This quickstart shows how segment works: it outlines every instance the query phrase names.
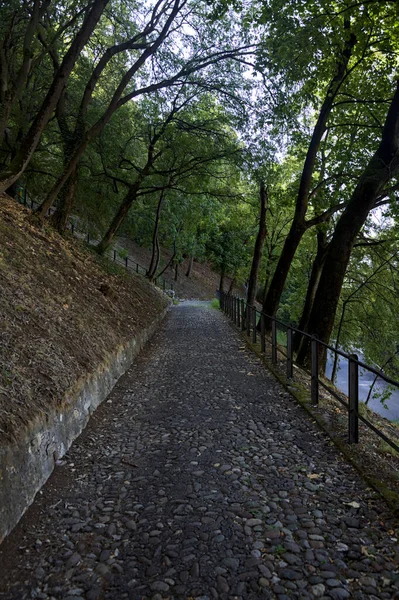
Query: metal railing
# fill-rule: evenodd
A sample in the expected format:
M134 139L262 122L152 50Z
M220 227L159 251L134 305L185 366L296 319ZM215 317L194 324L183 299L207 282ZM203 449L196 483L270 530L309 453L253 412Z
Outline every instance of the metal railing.
M312 405L318 406L320 397L319 389L320 385L346 408L348 419L348 441L350 445L359 442L359 420L363 423L392 448L399 453L399 445L387 436L359 412L359 368L372 373L387 383L399 389L399 382L392 379L383 372L368 365L359 360L357 354L349 354L328 345L313 336L260 311L255 307L250 305L243 299L231 294L219 291L220 307L242 331L244 331L254 344L259 340L261 353L266 353L267 344L269 345L272 364L277 364L279 352L286 360L286 378L294 381L294 366L293 337L295 333L308 338L310 342L311 368L310 396ZM348 401L344 400L338 393L324 382L319 373L319 355L320 345L337 355L348 360ZM285 331L285 346L278 343L278 329ZM266 335L266 324L269 324L270 337ZM302 369L301 365L296 365Z
M128 255L121 256L116 248L112 248L107 252L107 256L116 263L124 267L128 271L147 276L147 268L135 261ZM73 217L70 217L68 222L67 227L71 232L73 236L84 240L91 245L97 244L100 240L88 231L79 228ZM40 205L33 200L27 192L26 188L21 188L18 193L16 200L28 208L34 210ZM165 293L169 291L174 293L174 286L173 282L169 283L162 277L156 277L151 281L158 287L162 289ZM49 211L49 215L52 215L56 209L52 206Z

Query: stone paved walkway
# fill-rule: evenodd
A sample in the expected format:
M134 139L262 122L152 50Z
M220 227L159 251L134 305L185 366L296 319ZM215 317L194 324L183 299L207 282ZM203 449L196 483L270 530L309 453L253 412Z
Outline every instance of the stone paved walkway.
M322 598L326 600L399 598L398 547L394 521L384 504L368 489L296 403L245 348L239 336L221 313L202 304L187 303L174 308L165 326L125 376L70 451L64 466L59 466L16 530L2 546L0 557L0 597L4 599L61 598L65 600L184 599Z

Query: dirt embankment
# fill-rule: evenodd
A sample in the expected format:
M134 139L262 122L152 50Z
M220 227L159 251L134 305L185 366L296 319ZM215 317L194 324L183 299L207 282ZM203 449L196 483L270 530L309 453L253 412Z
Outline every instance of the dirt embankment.
M96 256L76 240L65 240L48 227L37 227L29 217L31 213L3 194L0 198L0 440L16 439L25 425L64 401L65 393L84 375L92 371L113 352L142 329L149 326L153 320L167 305L167 298L140 276L128 275Z

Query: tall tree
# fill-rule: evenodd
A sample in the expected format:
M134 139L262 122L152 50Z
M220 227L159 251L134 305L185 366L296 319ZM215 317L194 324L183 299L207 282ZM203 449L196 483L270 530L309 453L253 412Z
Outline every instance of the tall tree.
M139 36L146 40L142 53L124 73L108 104L98 119L88 128L79 127L79 136L74 135L74 149L70 154L61 174L38 210L39 215L45 216L62 189L73 176L80 161L91 141L101 133L116 111L133 99L161 90L181 85L185 83L210 90L218 88L221 94L224 87L220 84L221 64L229 60L236 61L238 66L241 59L252 52L252 47L245 45L232 48L226 42L219 51L195 40L171 60L171 49L165 49L166 58L162 59L159 49L171 38L170 44L175 48L176 42L175 36L187 26L187 18L191 12L187 6L189 0L165 0L156 4L150 22ZM98 64L87 86L82 103L87 107L87 100L91 99L93 90L102 71L114 54L126 49L127 43L108 49ZM153 61L147 73L143 70L151 57ZM154 58L159 55L160 66L158 67ZM233 98L235 94L227 91L228 95ZM133 39L137 48L137 35ZM217 79L217 84L212 83L213 78ZM230 78L234 72L230 67ZM198 75L203 71L207 74L202 76ZM210 75L212 68L215 75ZM184 42L181 38L179 46ZM64 193L64 199L69 196ZM62 224L65 226L65 216Z
M248 284L247 301L249 305L253 306L255 301L257 286L259 268L261 261L263 247L267 232L266 218L267 208L267 191L263 178L260 183L259 193L260 199L260 206L259 227L255 243L254 252Z
M346 32L346 40L343 48L337 59L336 71L327 88L309 144L300 180L293 220L263 304L263 312L271 316L275 316L293 258L303 236L307 229L329 218L334 210L330 209L311 219L306 220L306 218L317 155L322 138L325 133L328 120L334 105L334 101L348 73L348 65L356 39L354 35ZM345 31L350 31L349 21L345 21Z
M300 320L299 319L298 329L304 331L308 324L315 297L325 260L328 248L328 243L327 234L323 226L318 228L317 235L317 250L313 261L304 303ZM294 336L293 345L294 352L298 352L301 340L301 335L296 333Z
M155 218L154 228L152 242L152 253L149 267L147 273L147 277L151 280L153 280L159 265L160 259L159 230L160 218L162 206L166 196L165 189L162 189L159 198L156 211Z
M65 230L67 219L71 210L74 196L73 191L77 167L90 142L101 133L117 109L124 105L127 101L142 94L142 90L123 95L130 82L143 67L148 60L156 53L166 38L173 23L186 4L188 0L176 0L172 3L167 0L156 3L150 14L148 20L142 30L134 35L129 39L107 48L97 63L89 78L84 91L73 131L69 130L65 113L65 105L63 101L58 108L60 127L64 142L64 167L62 173L37 211L40 216L44 217L62 189L66 186L56 218L56 222L60 231ZM88 126L87 119L87 112L97 86L104 71L114 57L127 51L140 51L138 58L132 56L132 63L122 73L110 100L100 116L93 125Z
M4 192L22 175L30 161L42 134L54 111L60 96L78 58L96 26L109 0L94 0L87 9L86 15L81 27L75 36L60 65L53 79L49 89L28 131L21 144L20 148L11 162L0 174L0 192Z
M338 221L326 255L325 261L306 330L326 344L329 341L333 326L342 286L352 250L358 235L377 199L386 188L390 181L398 175L399 171L399 82L397 82L395 92L386 117L379 146L367 164L343 213ZM309 343L307 339L303 343L297 360L305 365L309 360ZM319 344L320 365L324 365L326 353L324 345Z
M111 223L97 249L101 254L105 251L126 219L130 209L140 197L168 189L185 193L189 196L211 194L209 180L225 180L225 175L219 172L225 164L240 156L240 149L236 139L228 128L227 119L212 99L205 95L204 99L198 99L192 89L187 90L184 84L164 109L164 113L159 114L157 121L146 126L149 134L145 158L139 157L137 164L126 157L123 163L130 166L135 174L130 181L116 176L128 186L128 191L116 211ZM195 190L190 188L190 181L195 181Z
M51 0L40 1L36 0L31 7L27 6L25 11L21 6L17 7L12 1L9 6L2 9L2 23L0 31L1 38L0 43L0 146L3 142L12 109L22 94L25 88L26 81L32 68L32 64L35 54L33 47L35 38L41 20L45 14ZM16 51L18 47L17 39L21 32L23 36L22 53Z

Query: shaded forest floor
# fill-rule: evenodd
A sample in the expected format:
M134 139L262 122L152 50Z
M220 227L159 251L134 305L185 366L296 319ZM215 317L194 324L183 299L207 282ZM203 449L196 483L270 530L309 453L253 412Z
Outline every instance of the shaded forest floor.
M177 281L174 281L175 270L170 266L162 276L169 283L174 282L174 286L178 297L184 299L193 299L210 300L214 298L219 287L220 281L220 275L212 270L212 266L208 263L193 262L190 277L186 276L187 270L189 266L189 259L187 258L179 265ZM151 249L139 246L132 241L126 238L120 238L118 245L127 251L132 260L147 268L149 267L151 259ZM161 261L159 271L163 269L169 261L172 255L170 250L162 249ZM225 290L228 290L232 280L228 276L225 279ZM245 290L239 286L234 287L235 292L245 295Z

